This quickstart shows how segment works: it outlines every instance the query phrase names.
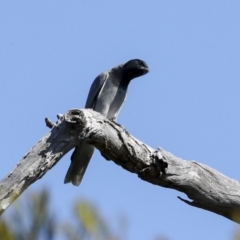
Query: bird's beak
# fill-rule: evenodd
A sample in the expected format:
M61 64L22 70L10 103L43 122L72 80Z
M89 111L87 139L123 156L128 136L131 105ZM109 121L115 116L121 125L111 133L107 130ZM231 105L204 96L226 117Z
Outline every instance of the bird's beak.
M149 69L147 65L145 66L141 66L140 68L143 72L145 74L149 72Z
M144 61L142 61L142 64L140 68L143 72L145 74L149 72L149 68L146 62Z

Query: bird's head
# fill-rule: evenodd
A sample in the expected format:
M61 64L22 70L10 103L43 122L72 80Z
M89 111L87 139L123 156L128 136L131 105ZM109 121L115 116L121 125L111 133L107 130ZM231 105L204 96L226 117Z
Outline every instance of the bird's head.
M125 79L129 81L130 81L135 78L139 77L149 72L149 70L148 65L142 60L138 59L134 59L129 61L124 64L123 65L123 74Z

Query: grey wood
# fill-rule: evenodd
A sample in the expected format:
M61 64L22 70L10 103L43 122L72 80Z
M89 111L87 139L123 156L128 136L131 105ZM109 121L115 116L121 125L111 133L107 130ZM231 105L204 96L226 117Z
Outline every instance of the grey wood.
M16 166L0 183L0 213L2 213L26 188L39 179L50 169L69 151L83 141L97 148L107 160L111 160L128 171L136 174L143 180L162 187L175 189L186 194L189 199L178 198L191 206L207 210L223 216L240 224L240 182L230 178L222 174L216 170L204 164L194 161L188 161L177 157L161 148L155 150L132 136L123 128L96 112L89 109L72 109L64 115L59 115L58 123L54 124L49 120L46 121L47 125L52 128L50 132L39 141L23 158ZM59 181L61 182L64 176L60 176Z

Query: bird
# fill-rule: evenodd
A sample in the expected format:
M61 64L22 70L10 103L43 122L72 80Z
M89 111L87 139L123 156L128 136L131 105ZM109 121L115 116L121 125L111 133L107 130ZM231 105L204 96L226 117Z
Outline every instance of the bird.
M145 61L138 59L133 59L123 64L121 64L113 68L98 75L93 82L90 89L85 106L85 108L89 108L100 113L111 121L116 122L119 112L125 100L127 93L128 86L131 80L138 77L144 75L149 72L149 68ZM71 183L75 186L78 186L81 182L90 160L92 156L94 151L94 147L82 141L75 149L71 157L71 162L63 183Z

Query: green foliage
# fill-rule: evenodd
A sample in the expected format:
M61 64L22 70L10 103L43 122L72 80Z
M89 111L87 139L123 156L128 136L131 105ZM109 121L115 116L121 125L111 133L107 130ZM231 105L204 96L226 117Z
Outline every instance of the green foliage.
M50 214L49 207L49 193L45 190L40 191L42 192L37 193L33 193L26 197L24 202L18 202L12 206L12 209L9 209L9 214L4 213L3 215L7 214L5 218L4 216L1 221L0 238L1 239L27 240L40 239L53 240L56 232L56 227L55 218Z
M64 222L60 221L50 208L50 199L49 192L45 189L38 192L31 193L18 200L1 216L0 225L0 240L58 240L56 239L67 240L117 240L126 239L126 219L124 218L120 219L119 226L119 234L114 233L111 229L108 222L104 219L96 207L87 200L79 200L74 203L72 207L72 213L73 217L69 217L70 221ZM165 240L169 239L158 235L155 240Z
M99 240L120 240L120 238L114 237L114 235L95 207L86 201L76 201L73 207L73 213L74 217L72 221L64 222L57 221L57 217L51 212L49 204L49 194L47 190L43 190L36 193L32 193L25 197L23 201L18 201L8 210L4 213L0 222L0 239L9 240L54 240L59 238L69 240L82 240L86 239Z
M63 224L62 231L68 240L90 239L105 240L120 240L120 238L114 237L108 226L95 207L87 201L83 200L79 201L76 201L73 208L75 219L74 223L70 223L68 222Z
M14 240L14 235L8 225L4 220L1 220L0 223L0 239L9 240Z

